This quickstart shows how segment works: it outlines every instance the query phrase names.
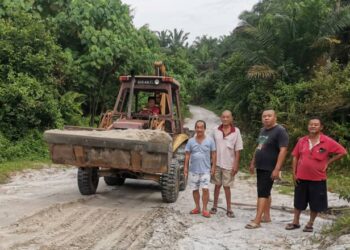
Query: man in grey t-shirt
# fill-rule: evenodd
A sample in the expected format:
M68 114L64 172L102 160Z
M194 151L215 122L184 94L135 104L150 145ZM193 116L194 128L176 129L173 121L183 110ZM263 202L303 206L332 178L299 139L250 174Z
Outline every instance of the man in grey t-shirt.
M188 141L185 148L186 154L185 152L184 174L185 176L189 175L189 185L193 191L193 196L196 207L189 214L197 214L201 213L200 204L200 196L199 189L202 188L202 202L203 200L202 215L205 217L210 217L210 213L207 209L207 205L209 198L209 187L210 175L215 172L216 160L216 149L215 144L212 138L205 135L206 124L203 120L198 120L195 124L195 129L196 135Z
M277 117L274 110L265 110L262 115L262 122L264 126L260 132L258 140L258 145L255 151L255 153L250 165L250 171L252 175L254 172L254 167L256 168L257 178L257 191L258 195L257 204L257 211L255 219L246 225L246 229L252 229L259 228L261 222L270 222L271 220L270 214L271 200L271 191L274 180L279 178L279 173L287 154L288 140L288 135L285 129L281 126L277 124Z

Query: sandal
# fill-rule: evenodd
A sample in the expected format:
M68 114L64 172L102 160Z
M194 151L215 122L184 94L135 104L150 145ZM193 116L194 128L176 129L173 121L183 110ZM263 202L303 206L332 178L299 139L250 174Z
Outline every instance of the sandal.
M261 223L271 223L271 220L267 220L263 219L262 218ZM254 222L255 220L256 219L252 219L251 222Z
M288 223L285 228L286 230L290 230L299 229L300 227L300 225L298 224Z
M217 208L216 207L212 207L210 211L210 214L216 214L217 212Z
M227 211L226 215L230 218L235 218L234 212L232 210L228 210L230 211Z
M200 210L196 208L192 210L191 209L190 214L199 214L200 212Z
M203 211L202 214L203 217L210 218L210 216L211 216L209 211L205 210L207 211Z
M261 227L261 225L259 224L253 223L255 222L251 222L249 223L244 227L247 229L256 229Z
M303 232L313 232L313 226L306 225L303 230Z

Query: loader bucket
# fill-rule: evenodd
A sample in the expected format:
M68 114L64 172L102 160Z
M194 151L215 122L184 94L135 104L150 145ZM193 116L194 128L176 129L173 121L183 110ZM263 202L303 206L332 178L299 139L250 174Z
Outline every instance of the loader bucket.
M124 170L128 170L136 173L157 174L167 173L172 157L172 139L169 134L162 131L154 130L142 130L136 129L114 130L60 130L56 129L45 131L44 136L45 141L49 144L51 158L54 163L73 165L79 167L97 167Z

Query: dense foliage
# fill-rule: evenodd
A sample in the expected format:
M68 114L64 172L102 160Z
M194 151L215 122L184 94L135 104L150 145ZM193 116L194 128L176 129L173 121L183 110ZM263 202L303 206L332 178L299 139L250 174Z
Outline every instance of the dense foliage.
M219 112L225 109L233 110L236 122L243 132L245 144L242 166L251 158L256 136L261 125L260 116L263 109L270 108L277 110L279 122L287 128L293 147L298 137L306 133L306 124L309 117L317 116L322 119L327 133L350 149L350 9L350 0L262 0L249 11L240 14L240 24L229 35L219 38L199 37L189 46L188 41L189 34L182 30L151 31L147 26L136 28L133 24L129 6L117 0L1 0L0 5L0 163L18 159L37 160L48 156L47 147L43 141L42 134L45 129L61 127L66 124L96 126L102 113L113 107L118 88L118 75L128 74L133 70L139 74L153 73L152 65L157 59L165 62L169 74L175 76L182 84L181 94L184 105L190 102L208 106ZM350 200L349 183L350 155L332 166L330 182L341 197ZM349 216L344 216L330 229L336 232L349 233Z
M193 101L209 104L218 110L229 109L233 111L238 124L245 133L245 137L248 145L259 131L261 111L265 108L273 108L277 110L279 115L279 121L287 128L291 138L291 145L295 144L297 138L306 133L307 119L315 115L323 120L325 127L325 132L350 149L350 89L349 74L350 8L346 1L304 0L264 0L254 6L253 10L242 13L240 17L241 23L231 34L218 40L205 37L199 38L190 48L192 60L199 74L197 93ZM333 167L350 170L350 159L348 155L347 158Z
M347 1L333 0L264 0L255 5L252 10L243 12L240 16L241 23L229 35L219 38L199 37L189 46L188 34L182 30L151 31L146 25L138 29L133 25L130 8L119 0L20 0L16 1L2 0L0 4L0 133L2 147L9 150L0 150L0 162L25 155L14 154L7 145L27 145L23 142L41 139L41 132L48 128L60 127L66 124L77 125L96 125L102 113L113 106L118 89L118 75L131 73L132 68L137 73L153 73L152 65L155 60L164 61L170 74L175 76L183 84L181 92L183 101L208 105L219 111L225 109L232 109L236 121L244 132L246 143L245 159L250 158L250 146L259 130L261 110L269 106L279 112L279 120L289 131L292 146L298 137L304 134L308 117L319 116L324 120L325 132L349 147L350 132L350 69L348 65L350 46L350 8ZM349 168L349 156L334 168Z
M138 74L153 73L153 61L164 60L172 69L169 73L177 76L189 86L194 76L187 73L189 69L191 74L195 70L189 63L184 50L187 37L183 37L183 31L168 32L175 35L170 41L169 51L161 49L161 42L156 33L145 26L138 29L134 27L128 6L117 0L74 0L58 1L54 0L16 1L5 0L0 2L0 134L1 143L0 162L20 158L30 158L32 154L43 156L47 150L42 141L42 133L44 129L61 127L66 124L73 125L88 125L95 126L99 121L101 113L113 107L118 90L118 75L128 74L133 70ZM183 99L188 100L185 85L182 91ZM29 142L37 140L39 144ZM34 149L31 145L39 147Z

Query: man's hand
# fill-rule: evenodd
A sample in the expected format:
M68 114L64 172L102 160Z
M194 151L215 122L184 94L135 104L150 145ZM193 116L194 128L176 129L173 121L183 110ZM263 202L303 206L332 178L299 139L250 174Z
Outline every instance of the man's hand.
M186 167L184 167L184 175L186 179L188 175L188 168Z
M297 178L295 173L293 171L292 179L293 177L293 183L295 187L296 187L298 183Z
M215 175L215 171L216 171L215 167L212 167L211 170L211 176L214 176Z
M238 167L234 166L236 167L233 167L231 171L231 175L234 176L238 173Z
M251 162L249 167L249 171L252 176L254 173L254 164L255 163Z
M275 169L275 171L274 169L271 175L271 177L273 180L280 179L280 170L279 169Z
M329 165L328 161L325 167L324 166L323 172L326 172Z

